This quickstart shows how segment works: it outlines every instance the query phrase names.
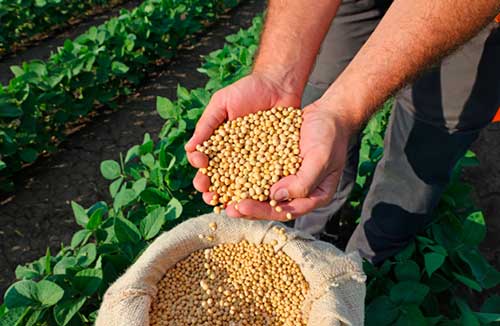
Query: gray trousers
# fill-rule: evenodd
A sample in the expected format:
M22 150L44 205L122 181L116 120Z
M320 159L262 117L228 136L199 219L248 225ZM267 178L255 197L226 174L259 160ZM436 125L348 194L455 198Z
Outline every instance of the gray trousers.
M440 63L422 73L416 81L399 92L396 97L384 143L384 154L375 171L374 177L362 209L361 221L347 244L347 251L358 250L363 257L375 263L379 263L405 247L432 219L432 212L449 180L452 169L478 135L480 130L490 123L500 105L500 31L498 24L492 23L474 38ZM323 43L303 96L303 107L318 99L350 62L381 20L391 2L372 0L344 0ZM298 219L295 224L296 228L315 234L321 232L328 221L345 203L355 182L359 158L359 143L358 138L350 145L346 166L335 196L330 204Z

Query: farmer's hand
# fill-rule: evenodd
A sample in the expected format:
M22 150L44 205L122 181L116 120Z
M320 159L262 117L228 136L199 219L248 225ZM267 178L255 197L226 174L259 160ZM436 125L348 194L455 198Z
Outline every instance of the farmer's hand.
M278 214L267 202L260 202L247 199L239 202L237 212L233 207L229 207L227 211L228 215L263 219L286 220L286 213L291 213L294 219L314 209L325 205L330 202L335 192L345 164L348 142L355 129L350 123L349 119L341 116L342 107L332 107L319 100L303 109L303 119L300 136L300 154L303 160L301 167L296 175L287 176L271 187L271 197L279 202L278 205L284 210Z
M262 110L266 110L278 106L287 106L300 107L300 94L292 92L283 88L283 83L277 78L273 78L271 74L252 73L231 85L215 93L212 97L197 125L193 136L185 146L189 162L196 168L208 167L208 157L204 154L196 151L196 145L201 144L210 137L216 128L227 120L233 120L238 117L247 115ZM208 176L198 173L193 182L196 189L204 193L203 198L208 204L213 194L207 193L210 183Z

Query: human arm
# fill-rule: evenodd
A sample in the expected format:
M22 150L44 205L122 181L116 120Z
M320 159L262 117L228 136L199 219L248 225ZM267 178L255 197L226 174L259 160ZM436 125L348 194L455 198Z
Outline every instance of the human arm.
M196 168L206 167L209 159L203 154L196 151L196 145L200 144L209 137L218 126L225 121L276 106L290 106L299 107L301 95L321 43L327 31L339 5L340 0L321 0L313 2L307 0L295 1L271 0L266 17L266 22L254 68L250 75L231 85L215 93L198 123L193 136L186 145L186 149L189 161ZM194 181L195 187L204 193L205 200L211 198L211 194L207 193L209 185L209 178L199 172ZM235 210L230 207L228 211L236 214Z
M421 71L449 53L465 42L493 19L500 9L500 2L483 0L471 2L466 0L454 1L420 1L396 0L372 36L347 68L320 100L303 111L326 116L325 111L330 111L330 115L335 122L336 133L347 137L357 131L382 102L407 82L416 77ZM321 153L313 152L316 158L311 166L303 166L298 175L285 178L272 187L271 195L275 198L279 190L286 190L288 198L300 198L300 205L297 199L283 205L285 211L293 212L294 216L300 216L312 206L303 205L305 199L318 199L311 195L317 193L317 189L326 189L325 185L332 184L331 180L337 180L345 158L345 141L339 139ZM283 219L282 215L278 216L266 206L246 203L240 205L240 213L250 216L270 217ZM322 145L319 141L301 145L301 153L308 157L307 151ZM309 131L304 129L304 134L301 138L301 142L306 140L305 133ZM316 200L313 204L321 204L325 200ZM309 171L320 171L314 174Z
M289 105L292 101L296 106L300 105L300 98L320 46L339 5L341 0L321 0L313 2L306 0L295 1L271 0L268 7L265 24L257 57L250 78L246 78L215 93L198 123L192 138L185 147L188 153L194 152L196 145L209 138L215 128L227 120L268 108L275 105ZM264 100L255 101L263 96Z
M323 106L327 106L334 110L339 101L349 103L343 111L353 126L361 126L384 101L408 82L417 77L420 72L452 52L475 35L487 24L491 22L500 10L500 0L442 0L438 1L430 0L419 1L395 0L373 34L345 70L326 92L319 102Z

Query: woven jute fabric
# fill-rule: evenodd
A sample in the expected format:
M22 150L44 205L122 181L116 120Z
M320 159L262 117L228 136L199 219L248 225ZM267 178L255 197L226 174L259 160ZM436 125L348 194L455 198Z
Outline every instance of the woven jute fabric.
M297 263L309 285L309 292L302 307L308 326L324 326L351 325L356 326L364 324L365 276L362 269L362 261L358 254L346 254L332 245L315 239L308 234L286 227L287 240L283 241L272 229L276 225L284 227L281 223L266 221L254 221L230 218L224 215L208 214L190 219L158 237L138 259L106 292L98 314L96 326L149 326L149 311L151 303L157 291L157 284L171 267L195 251L212 247L222 243L235 243L244 240L258 244L277 240L276 250L282 250ZM214 235L214 241L199 238L199 234ZM210 230L209 225L212 221L218 225L216 231Z

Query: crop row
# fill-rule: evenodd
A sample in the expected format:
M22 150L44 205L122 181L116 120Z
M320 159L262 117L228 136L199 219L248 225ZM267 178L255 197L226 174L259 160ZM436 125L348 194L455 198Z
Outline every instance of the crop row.
M180 44L207 24L216 19L218 15L236 4L235 0L147 0L132 11L123 10L119 17L111 19L101 26L93 27L73 41L67 40L62 47L45 62L36 60L10 67L15 76L7 86L0 87L0 180L3 179L3 190L12 186L8 178L25 164L34 162L41 153L54 151L56 146L63 138L67 124L85 116L98 105L114 107L116 97L127 94L143 80L149 67L155 60L171 58Z
M157 98L157 109L165 123L156 142L147 133L142 143L132 147L117 160L104 161L101 165L101 174L110 181L109 191L113 199L112 203L99 202L88 208L72 203L75 219L81 229L73 235L72 242L53 255L47 250L47 255L32 263L17 267L16 276L20 281L13 284L5 294L4 305L0 307L0 325L89 325L93 322L104 291L137 257L160 232L171 228L183 220L209 211L190 184L195 171L188 164L183 147L193 130L196 122L207 104L214 89L246 74L251 64L261 25L261 19L256 19L252 28L229 37L234 43L209 56L205 67L212 72L220 68L220 78L210 83L218 86L209 90L201 88L190 91L178 86L177 101L173 102L165 98Z
M142 143L134 146L116 161L110 160L101 163L101 174L111 182L109 190L113 199L112 203L99 202L86 209L72 202L76 222L83 228L75 233L70 244L64 247L54 256L50 253L34 262L16 269L17 282L13 284L5 294L4 305L0 307L0 325L87 325L92 323L105 290L143 251L154 238L190 217L209 211L190 184L195 172L188 164L183 147L194 129L195 124L214 91L244 76L250 70L262 26L262 19L258 17L251 28L228 37L225 47L208 55L200 71L208 75L210 79L206 87L189 91L179 86L175 103L160 96L157 100L157 109L165 123L156 142L147 133ZM492 296L482 306L480 312L474 311L463 297L463 293L478 292L496 285L500 282L500 273L487 263L477 249L485 234L485 223L481 212L475 208L470 196L470 186L459 181L462 167L478 163L473 154L469 152L456 168L451 182L437 210L435 222L399 255L378 267L366 263L365 270L368 275L366 309L367 325L488 325L500 319L500 296ZM356 188L350 199L350 205L359 212L375 166L383 152L382 141L390 108L386 106L366 127L362 143L360 165ZM355 215L348 223L356 223Z
M0 0L0 55L10 51L13 44L18 44L29 39L38 34L50 31L56 26L61 26L65 24L72 18L80 17L85 14L93 11L96 6L103 7L111 6L120 2L120 0L15 0Z

